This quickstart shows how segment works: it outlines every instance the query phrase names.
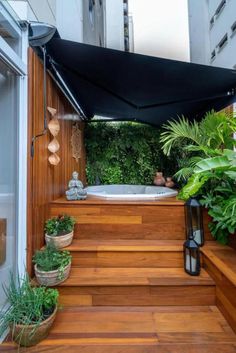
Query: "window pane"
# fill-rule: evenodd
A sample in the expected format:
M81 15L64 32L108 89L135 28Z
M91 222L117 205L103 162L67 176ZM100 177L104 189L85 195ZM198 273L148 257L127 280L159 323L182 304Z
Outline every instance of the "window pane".
M17 179L17 90L17 77L0 59L0 144L0 280L0 287L3 283L8 284L9 272L15 270L16 262L16 227ZM5 298L2 290L0 290L0 307L1 307Z
M13 50L20 56L21 56L21 43L20 30L18 26L14 20L11 17L7 11L4 7L0 7L0 37L2 37ZM0 4L1 6L1 2L0 0Z

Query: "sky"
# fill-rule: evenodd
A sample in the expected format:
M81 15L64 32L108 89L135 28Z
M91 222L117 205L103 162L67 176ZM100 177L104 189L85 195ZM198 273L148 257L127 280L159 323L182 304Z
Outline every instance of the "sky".
M129 0L129 12L133 15L134 31L134 52L144 54L185 61L189 61L189 44L188 21L188 15L187 0Z

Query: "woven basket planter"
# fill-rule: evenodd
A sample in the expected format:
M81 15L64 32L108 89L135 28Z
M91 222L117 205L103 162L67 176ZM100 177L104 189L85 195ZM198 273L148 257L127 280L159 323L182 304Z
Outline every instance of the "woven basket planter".
M45 238L46 244L50 244L48 243L54 244L57 249L60 249L68 246L72 243L74 232L75 231L73 231L69 233L64 235L51 236L47 234L45 234Z
M37 265L34 266L34 267L36 278L39 284L46 286L55 286L65 281L68 277L70 272L71 266L71 261L64 269L63 273L62 274L58 271L60 270L46 271L42 271L38 269Z
M48 318L38 325L37 324L29 325L15 325L11 327L12 337L14 341L15 342L21 346L29 347L37 344L48 336L50 329L55 319L57 311L57 306L56 306L53 312Z

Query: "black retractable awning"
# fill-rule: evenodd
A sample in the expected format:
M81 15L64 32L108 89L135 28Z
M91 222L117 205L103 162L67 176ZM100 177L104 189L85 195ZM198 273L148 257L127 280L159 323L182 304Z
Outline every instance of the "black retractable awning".
M199 119L207 111L212 109L219 110L235 101L236 71L229 69L218 68L130 53L78 43L53 37L46 45L47 54L50 58L51 68L54 76L57 70L57 79L64 81L88 119L96 115L124 120L135 120L157 125L183 114L190 119Z

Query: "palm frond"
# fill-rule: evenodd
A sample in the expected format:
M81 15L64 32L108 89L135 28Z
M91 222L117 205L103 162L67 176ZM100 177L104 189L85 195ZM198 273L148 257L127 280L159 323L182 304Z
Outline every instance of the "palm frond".
M181 181L181 180L185 181L189 179L188 178L193 174L193 167L185 167L176 172L174 176L177 180L177 181Z
M171 150L178 142L183 143L187 141L191 141L192 143L197 145L201 145L202 139L199 129L199 124L195 121L189 122L185 117L181 116L178 121L174 120L170 121L162 127L166 130L161 134L160 141L163 145L162 149L165 154L169 155Z

